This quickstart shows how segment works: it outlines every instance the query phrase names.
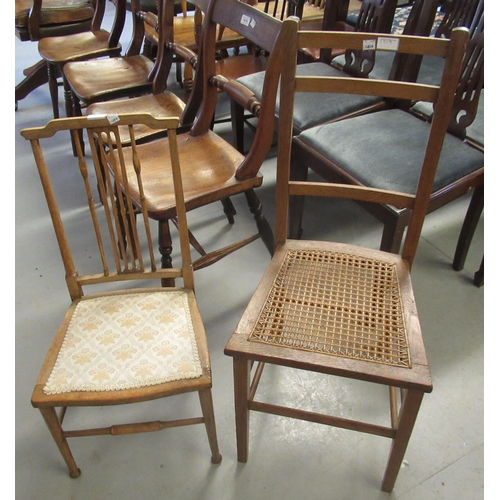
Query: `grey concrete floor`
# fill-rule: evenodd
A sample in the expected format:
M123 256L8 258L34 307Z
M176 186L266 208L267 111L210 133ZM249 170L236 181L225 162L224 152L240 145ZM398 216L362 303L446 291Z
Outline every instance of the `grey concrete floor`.
M253 414L251 420L249 461L245 464L237 463L236 454L231 360L222 351L270 258L260 240L195 275L198 300L207 332L213 371L213 392L222 463L212 466L204 428L200 426L130 436L75 439L70 443L83 475L77 479L70 479L63 461L39 413L30 406L30 396L44 355L69 301L59 256L29 145L19 134L21 128L44 124L53 116L47 86L42 86L21 102L15 116L15 313L15 496L20 500L161 499L290 499L374 500L392 497L399 500L484 499L484 288L476 288L471 281L484 252L484 223L479 224L464 270L457 274L450 265L469 198L459 199L427 217L413 272L414 286L435 390L426 396L392 496L379 491L390 443L386 439L268 415ZM268 369L262 382L262 397L277 397L283 402L295 400L306 407L326 408L345 416L353 415L385 420L386 391L370 385L329 379L321 376ZM320 201L307 204L304 238L330 238L378 247L381 226L353 203ZM241 198L233 200L238 211L235 226L229 227L219 204L190 213L190 224L197 237L209 248L253 231L253 220ZM111 412L126 420L143 411L177 413L197 409L197 400L188 395L144 406L114 408ZM76 167L68 144L60 141L51 146L61 170L59 181L68 191L67 210L71 210L72 168ZM275 150L271 151L262 169L265 181L259 193L268 220L273 222ZM22 70L37 60L36 44L15 42L16 83L22 79ZM107 411L84 409L67 415L76 426L83 417L96 423L107 418ZM226 124L215 129L229 138L229 130ZM486 288L492 277L487 273Z

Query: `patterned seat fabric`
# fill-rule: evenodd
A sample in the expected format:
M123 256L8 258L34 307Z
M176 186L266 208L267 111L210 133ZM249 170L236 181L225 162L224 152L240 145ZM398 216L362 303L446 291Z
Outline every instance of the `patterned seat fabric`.
M197 378L201 376L202 370L188 304L188 294L183 291L129 293L80 300L71 317L66 335L53 370L44 388L45 394L58 394L76 391L111 391L143 387L173 381Z

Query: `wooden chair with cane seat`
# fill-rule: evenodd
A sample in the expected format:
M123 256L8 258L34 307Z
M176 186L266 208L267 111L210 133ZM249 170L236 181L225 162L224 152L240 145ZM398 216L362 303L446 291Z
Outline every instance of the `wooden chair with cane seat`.
M47 62L49 86L53 110L54 118L59 118L58 89L57 79L62 73L62 69L66 62L117 56L121 54L122 47L120 43L120 38L124 27L126 15L126 0L101 0L97 0L95 13L90 31L66 36L53 37L41 39L38 45L39 54ZM115 13L111 31L101 29L101 23L108 1L114 5ZM67 87L65 92L70 92Z
M273 120L272 105L276 97L282 61L281 52L288 41L281 22L237 0L212 0L206 12L200 58L196 73L196 81L201 83L203 99L196 120L189 131L178 135L179 153L183 167L185 200L188 211L203 207L215 202L220 202L237 195L244 195L257 226L257 232L224 247L207 252L193 235L191 240L201 257L192 263L195 270L211 265L232 252L260 238L271 254L273 250L273 235L272 230L263 213L261 203L255 191L261 186L263 179L259 171L272 143ZM243 155L211 129L219 93L219 77L215 71L218 24L233 29L237 28L242 18L249 19L249 23L241 26L240 33L270 53L269 60L273 65L266 77L266 89L262 103L262 111L256 138L252 148L247 155ZM169 223L176 223L175 208L171 180L163 166L161 153L167 146L166 139L157 139L137 146L143 158L142 165L143 193L136 184L129 186L138 198L144 197L148 205L148 216L159 223L159 250L162 256L162 267L170 267L172 260L172 238ZM133 151L125 148L123 152L127 168L133 169ZM230 222L234 221L233 206L226 206L226 214ZM165 280L164 285L172 284Z
M38 41L46 37L63 36L88 31L91 27L95 13L95 0L15 0L15 33L17 38L22 41ZM48 72L46 62L42 59L34 65L24 70L25 79L16 85L15 92L16 110L19 101L25 98L31 91L48 82Z
M410 275L452 106L453 97L468 36L467 29L457 29L448 40L376 34L298 31L296 45L290 45L281 82L281 101L277 167L275 245L273 258L225 348L225 353L233 358L234 389L238 461L249 461L249 413L255 411L330 425L393 439L382 485L383 491L389 492L393 489L424 394L432 391L432 383L413 293ZM428 131L429 143L422 146L420 183L416 192L410 193L333 183L296 181L291 177L290 166L297 137L292 137L294 92L332 92L375 93L394 98L420 99L435 102L435 117ZM398 255L348 244L287 239L289 203L296 196L313 196L351 198L372 203L388 203L412 207L412 216L402 254ZM447 59L441 87L430 87L401 82L339 77L312 78L295 75L295 51L299 46L337 47L359 50L367 40L404 53L430 53ZM321 377L330 375L389 387L390 411L389 425L329 415L308 409L296 402L294 407L269 402L278 383L281 367L300 370L301 381L312 371L316 396ZM273 382L265 394L258 394L259 379L265 377L265 365L273 366ZM343 390L348 391L351 386L348 382ZM392 113L390 109L375 114ZM287 385L293 377L288 372ZM344 124L351 118L337 123Z
M176 146L177 119L156 119L148 115L122 115L112 124L107 118L95 119L81 117L53 120L43 127L24 129L21 134L31 143L64 265L71 304L47 354L33 392L32 403L41 413L69 469L70 477L77 478L80 472L68 444L68 438L79 436L109 435L116 436L203 423L206 429L214 463L220 462L211 392L211 368L204 327L196 304L180 166ZM131 137L136 123L169 131L169 147L162 151L164 169L171 169L181 244L182 263L178 268L160 269L156 262L146 205L139 205L140 214L128 219L123 230L124 213L136 202L131 200L127 175L120 152L120 125L128 127ZM198 391L203 416L69 430L62 427L65 411L71 407L102 407L143 402ZM71 237L81 232L66 231L66 224L74 224L76 220L64 218L67 212L58 208L58 195L67 193L68 185L61 186L52 175L41 143L61 131L70 131L74 136L85 130L98 141L91 141L93 167L89 166L77 140L79 170L82 181L80 191L73 190L75 203L78 199L88 209L79 221L81 231L93 236L86 239L85 252ZM105 148L103 139L113 134L118 146L108 157L122 186L122 197L114 197L113 178L108 171L102 175L98 158ZM159 280L166 277L181 279L183 284L177 288L159 288ZM136 160L135 182L141 184L141 153L137 151ZM88 181L96 175L101 203L94 202L95 194ZM88 250L93 258L90 270ZM59 416L56 411L57 407L63 409ZM124 241L124 232L128 239L128 246ZM121 417L127 412L124 406Z

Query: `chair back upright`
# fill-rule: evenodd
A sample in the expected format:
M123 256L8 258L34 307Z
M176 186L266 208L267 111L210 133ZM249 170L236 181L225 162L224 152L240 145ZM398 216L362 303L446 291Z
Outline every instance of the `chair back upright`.
M393 21L397 4L397 0L363 0L354 28L355 32L391 33ZM375 51L362 49L358 50L345 50L345 58L344 71L352 76L365 77L371 72L375 63ZM321 61L330 63L331 59L332 50L326 51L321 51Z
M92 285L111 286L113 282L156 280L168 278L183 278L184 288L193 289L194 285L185 208L177 147L176 131L178 118L154 118L150 115L117 115L113 123L106 117L80 117L52 120L46 126L22 130L22 135L30 141L56 235L65 270L67 285L72 301L84 296L84 288ZM142 192L141 155L134 140L134 129L139 124L168 131L169 147L165 149L165 168L171 168L174 187L181 245L181 264L178 268L162 269L155 257L155 237L151 231L147 207L143 199L132 199L128 184L133 181L127 177L127 170L124 164L121 132L125 126L127 130L126 145L134 151L134 176L133 183L139 185ZM55 188L50 174L51 170L41 145L41 140L52 137L60 131L70 131L74 138L83 131L87 131L93 161L90 166L79 142L75 140L78 153L78 165L81 182L73 184L80 187L72 201L79 200L86 209L79 219L81 230L66 231L67 222L58 202L61 191ZM72 244L74 237L83 232L94 236L85 241L85 252L78 244ZM107 156L110 169L102 169L100 159L103 155ZM121 187L121 196L115 196L115 179ZM107 144L112 141L117 145L110 151ZM97 189L94 184L93 177L97 180ZM88 259L89 254L96 258Z
M203 39L200 55L201 64L198 63L193 92L204 97L191 132L194 135L203 134L210 128L217 104L218 90L222 90L239 102L247 90L244 86L233 80L229 80L216 72L216 26L221 25L238 32L251 42L270 54L265 77L262 98L259 102L255 98L256 107L250 111L259 118L255 137L250 150L238 169L236 176L239 180L256 176L272 144L274 129L274 113L279 81L282 71L287 44L294 41L298 18L292 17L293 21L287 24L263 12L237 0L219 0L211 3L206 15L203 31ZM195 4L200 0L194 0Z
M287 237L289 196L336 196L361 201L388 204L412 209L412 213L402 252L402 256L411 266L428 206L441 149L447 129L466 45L469 37L469 31L465 28L458 28L452 32L451 41L424 37L355 33L313 32L299 31L297 38L299 46L340 47L350 50L360 50L367 42L374 43L377 47L408 54L429 55L445 58L445 67L440 85L432 86L412 83L361 78L329 77L302 77L295 74L296 61L291 56L298 45L288 47L289 51L283 72L280 94L280 119L277 168L277 206L275 234L276 246L283 244ZM319 182L306 182L290 181L290 167L292 142L293 118L293 97L295 92L329 92L377 95L397 99L404 99L433 102L435 111L423 160L419 183L415 194L404 193L370 188L365 186Z

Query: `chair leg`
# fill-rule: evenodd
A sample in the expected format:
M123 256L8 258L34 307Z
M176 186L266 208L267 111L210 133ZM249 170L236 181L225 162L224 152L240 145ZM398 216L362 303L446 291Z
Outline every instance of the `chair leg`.
M305 200L305 196L290 196L289 201L289 237L292 239L300 239L303 233L302 224ZM292 160L290 174L291 179L298 181L306 181L308 177L308 167L301 162Z
M212 394L210 388L205 390L199 391L199 396L205 425L210 446L212 454L212 463L216 464L221 462L222 457L219 451L216 429L214 412Z
M40 86L48 82L48 74L47 65L45 60L40 60L34 65L24 70L23 73L25 77L15 88L15 94L16 110L18 101L22 100L34 90Z
M226 199L221 200L223 207L224 212L230 224L234 224L234 215L236 215L236 210L230 198L226 198Z
M66 116L69 117L77 116L81 116L82 114L81 108L77 98L74 96L70 86L65 78L63 76L63 81L64 95ZM85 150L83 135L83 131L79 130L78 132L80 144L84 154ZM77 150L72 137L72 141L73 153L76 158L77 156Z
M452 265L453 269L460 272L463 269L469 248L476 228L484 207L484 184L476 188L473 193L462 227L459 237Z
M40 411L57 445L68 467L70 476L72 478L76 478L80 476L81 472L77 466L65 437L64 437L61 425L54 408L39 408Z
M48 78L49 89L53 110L53 115L55 119L59 118L58 90L57 73L57 67L53 64L47 62Z
M169 223L168 219L159 221L159 235L158 237L159 251L161 255L161 265L163 269L172 268L172 258L171 256L173 248L172 247L172 241ZM162 279L162 287L175 287L175 279Z
M480 287L484 285L484 256L478 270L474 275L474 284L478 287Z
M232 127L233 145L240 153L244 154L244 108L233 100L232 99L230 103L231 111L231 119Z
M384 227L381 241L380 250L397 254L399 251L407 223L407 217L396 217L384 223Z
M274 236L271 228L262 211L262 205L255 192L252 188L251 190L245 192L246 199L251 212L254 216L260 235L267 249L272 256L274 253Z
M233 357L233 364L234 390L235 408L236 432L237 444L237 458L239 462L247 462L249 446L249 412L248 403L250 388L250 370L251 362L243 358Z
M403 400L399 415L398 427L394 436L388 461L382 485L382 491L390 493L392 491L400 469L408 444L417 416L423 398L424 392L413 390L408 390Z

